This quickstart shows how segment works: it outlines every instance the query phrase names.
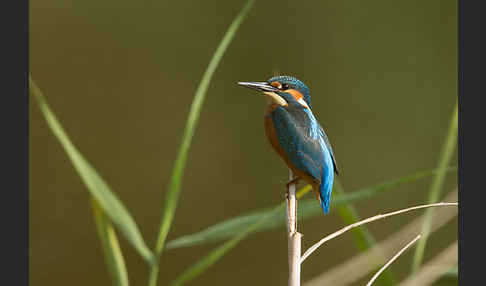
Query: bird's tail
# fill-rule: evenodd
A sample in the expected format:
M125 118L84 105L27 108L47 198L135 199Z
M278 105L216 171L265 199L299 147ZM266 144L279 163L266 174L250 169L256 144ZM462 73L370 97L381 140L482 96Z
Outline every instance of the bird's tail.
M325 215L329 212L330 207L330 203L332 192L334 173L332 172L331 171L329 175L322 178L320 187L319 188L319 194L321 207Z

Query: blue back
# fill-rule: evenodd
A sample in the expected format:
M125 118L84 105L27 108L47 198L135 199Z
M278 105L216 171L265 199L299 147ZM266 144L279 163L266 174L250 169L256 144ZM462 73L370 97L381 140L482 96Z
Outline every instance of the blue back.
M284 92L276 92L287 101L288 107L277 107L272 113L272 120L276 131L279 144L287 155L294 166L310 176L320 183L319 195L322 209L325 214L329 212L329 208L335 171L337 174L337 169L332 149L327 136L310 109L305 108L294 99L292 95ZM310 106L310 95L307 87L297 80L290 77L294 83L298 81L304 86L297 90L302 93L308 105ZM288 83L284 77L276 77L269 80L271 82L276 80L282 83ZM294 85L290 87L297 89Z

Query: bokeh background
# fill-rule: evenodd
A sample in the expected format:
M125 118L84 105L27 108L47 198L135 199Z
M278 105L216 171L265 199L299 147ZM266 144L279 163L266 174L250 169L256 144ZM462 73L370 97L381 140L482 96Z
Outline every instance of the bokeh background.
M283 199L288 170L264 138L263 121L264 99L254 93L236 85L236 81L262 81L273 75L274 70L299 77L310 86L314 112L329 136L342 174L340 178L347 192L418 171L435 168L457 96L457 2L451 0L413 1L380 1L257 1L240 28L213 77L190 151L180 200L169 239L195 232L228 218L279 203ZM59 0L32 0L30 4L30 72L75 144L114 189L136 220L149 247L154 245L169 177L195 90L219 41L245 1ZM30 285L110 285L110 281L92 216L88 193L59 144L48 128L34 100L30 98ZM287 245L285 227L252 235L189 285L285 285L287 278ZM426 202L431 180L425 179L355 204L362 217ZM304 281L353 256L357 251L351 233L331 241L303 266ZM167 284L219 243L172 250L163 254L159 286ZM337 214L331 210L331 215L314 217L299 224L304 247L344 225ZM149 268L127 242L120 237L132 285L146 285ZM433 257L458 237L456 219L430 237L425 258ZM424 212L419 211L368 225L379 241ZM409 251L390 267L399 281L408 275L413 251ZM456 174L448 173L443 194L452 190L457 184ZM454 285L455 281L442 281L436 285ZM371 275L355 285L362 285ZM458 162L455 154L451 165Z

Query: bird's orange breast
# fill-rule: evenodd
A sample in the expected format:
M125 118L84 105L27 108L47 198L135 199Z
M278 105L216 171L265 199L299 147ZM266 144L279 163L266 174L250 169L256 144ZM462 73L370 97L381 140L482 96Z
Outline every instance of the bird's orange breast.
M274 126L272 116L272 112L279 106L276 104L271 104L267 106L265 113L264 120L265 132L268 139L270 143L273 148L283 159L289 166L292 165L288 157L285 153L283 149L282 149L278 140L277 134Z

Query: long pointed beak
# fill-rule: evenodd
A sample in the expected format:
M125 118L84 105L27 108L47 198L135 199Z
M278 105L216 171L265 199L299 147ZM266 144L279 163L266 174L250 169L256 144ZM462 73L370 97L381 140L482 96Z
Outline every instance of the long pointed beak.
M237 84L245 87L263 92L274 92L279 91L279 90L268 83L266 82L237 82L239 83Z
M286 106L288 105L286 101L280 96L276 93L280 90L266 82L238 82L239 85L252 89L257 90L262 92L275 103L282 106Z

